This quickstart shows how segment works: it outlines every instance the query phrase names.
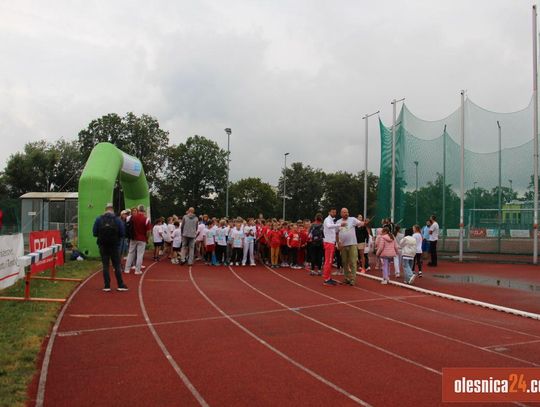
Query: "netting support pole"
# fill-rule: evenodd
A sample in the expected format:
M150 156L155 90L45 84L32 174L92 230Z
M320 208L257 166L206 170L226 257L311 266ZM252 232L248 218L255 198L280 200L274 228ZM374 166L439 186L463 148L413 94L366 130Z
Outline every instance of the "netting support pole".
M460 119L461 123L460 128L461 144L460 148L461 152L460 157L461 155L460 165L461 169L460 174L460 217L459 230L460 228L459 237L459 261L462 262L463 260L463 249L464 227L464 159L465 151L464 147L465 133L465 90L461 90L461 115Z
M391 102L393 109L392 136L392 168L391 191L391 201L390 216L391 222L394 222L395 200L395 177L396 165L395 161L396 147L396 98Z
M371 114L367 114L361 119L365 120L365 156L364 179L364 188L363 207L363 211L364 221L367 217L367 207L368 185L368 138L369 140L368 133L369 129L368 124L368 118L374 115L379 113L381 111L378 111Z
M405 97L399 100L393 99L391 103L393 107L393 113L392 136L392 165L391 200L391 207L390 214L391 222L395 222L395 216L396 178L396 141L397 111L397 103L405 100Z
M534 189L534 197L533 232L533 264L537 264L538 260L538 178L538 107L537 70L537 12L536 5L533 5L532 12L533 44L533 141L534 147L533 147Z
M442 198L442 224L443 232L442 236L443 242L443 249L445 249L446 238L446 130L447 126L445 123L443 133L443 175Z
M498 253L501 253L501 238L502 216L502 130L499 121L497 121L498 131L498 242L497 247L498 245Z

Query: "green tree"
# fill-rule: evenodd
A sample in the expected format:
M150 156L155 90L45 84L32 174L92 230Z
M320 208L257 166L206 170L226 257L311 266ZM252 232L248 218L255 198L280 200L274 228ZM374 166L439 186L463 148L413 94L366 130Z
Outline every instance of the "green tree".
M80 153L76 142L57 141L54 145L43 140L26 144L23 151L11 155L3 172L4 188L11 197L16 198L27 192L76 191L78 179L82 166Z
M213 141L201 136L196 135L188 138L186 142L169 148L166 155L166 164L163 171L163 178L158 184L159 208L166 213L183 212L183 208L191 206L196 208L197 213L210 213L220 216L224 214L224 208L217 207L217 198L225 190L226 182L226 165L227 153Z
M338 210L343 207L348 208L351 215L363 214L364 196L364 171L358 173L358 175L340 171L335 173L326 174L324 180L324 195L322 201L323 208L336 207ZM368 172L368 217L375 212L378 177Z
M83 159L85 162L94 146L101 142L110 142L123 151L140 159L143 165L147 179L152 189L164 169L169 139L169 133L161 128L157 119L145 114L139 117L129 111L123 118L114 112L91 121L87 127L79 132L78 138Z
M259 214L263 214L266 218L276 216L279 211L279 201L276 192L269 183L262 182L260 178L245 178L231 184L229 193L230 199L230 216L235 217L239 216L244 217L258 217Z
M325 175L323 171L319 169L315 169L310 166L305 166L301 163L297 162L291 165L287 170L283 170L280 178L278 188L280 197L282 200L284 175L286 173L286 192L287 198L286 215L287 219L293 221L305 218L312 218L318 212L322 210L321 204L324 192L324 183Z
M418 221L421 226L430 215L435 214L439 221L441 227L452 228L457 228L459 224L460 201L459 197L450 184L444 185L445 201L445 213L444 220L445 224L443 226L443 179L442 174L437 173L437 177L434 182L429 182L423 187L418 190L418 209L419 217ZM409 227L416 222L416 191L409 191L404 194L405 203L404 206L404 218L396 220L404 226Z

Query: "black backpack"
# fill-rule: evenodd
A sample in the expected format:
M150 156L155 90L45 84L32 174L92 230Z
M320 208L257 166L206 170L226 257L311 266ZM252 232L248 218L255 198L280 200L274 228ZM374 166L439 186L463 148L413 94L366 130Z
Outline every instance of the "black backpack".
M323 225L314 225L313 227L312 225L311 236L312 244L316 246L318 246L322 245L324 237Z
M103 215L100 220L100 223L98 231L98 244L106 246L118 244L119 240L119 229L114 216L107 215Z

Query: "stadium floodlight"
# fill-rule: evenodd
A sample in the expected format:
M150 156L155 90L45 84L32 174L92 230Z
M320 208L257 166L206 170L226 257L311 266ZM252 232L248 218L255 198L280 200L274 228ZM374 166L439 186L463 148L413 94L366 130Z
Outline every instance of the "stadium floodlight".
M286 185L287 173L286 175L287 167L287 157L290 153L286 152L288 153L284 153L284 171L283 190L283 220L287 219L286 218L286 198L287 200L286 191Z
M229 178L230 168L230 136L232 132L230 128L225 128L224 131L226 132L227 136L227 174L226 195L226 206L225 215L228 219L229 215L229 186L230 182Z
M367 205L368 183L368 130L368 118L376 114L380 114L380 109L378 111L370 114L366 114L362 119L365 120L365 156L364 179L364 209L363 211L364 221L367 217Z
M396 166L396 130L397 122L396 124L397 119L396 115L397 103L401 102L405 100L404 98L397 100L393 99L391 103L393 106L393 114L392 137L392 169L391 192L391 215L390 213L391 222L394 222L395 214L395 200Z

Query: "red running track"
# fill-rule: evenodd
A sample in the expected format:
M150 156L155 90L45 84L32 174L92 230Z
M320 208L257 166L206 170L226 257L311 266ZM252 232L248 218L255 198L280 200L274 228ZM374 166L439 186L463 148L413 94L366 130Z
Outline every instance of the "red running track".
M426 295L361 278L357 287L323 287L319 277L310 277L303 271L285 269L276 271L262 267L212 267L197 265L191 269L161 262L148 268L143 276L127 275L128 293L103 293L101 276L97 275L86 282L66 308L53 343L45 381L41 382L45 406L198 406L344 406L353 405L394 406L441 406L441 371L443 367L532 367L540 365L540 322ZM35 401L37 381L29 391Z

